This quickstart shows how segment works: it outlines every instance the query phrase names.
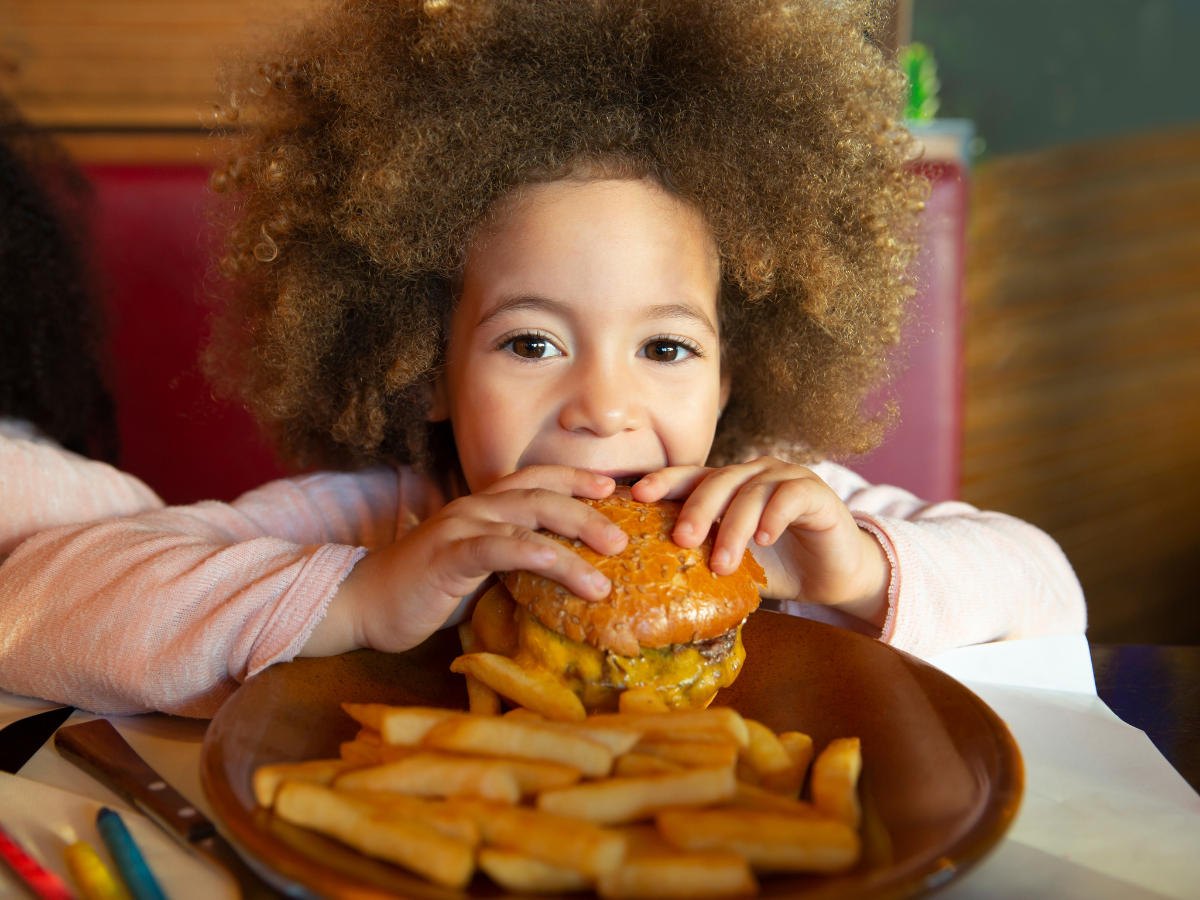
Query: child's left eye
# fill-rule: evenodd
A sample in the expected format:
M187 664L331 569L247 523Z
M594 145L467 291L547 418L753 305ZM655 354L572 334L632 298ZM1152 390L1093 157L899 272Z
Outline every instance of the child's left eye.
M645 345L640 354L653 361L662 362L678 362L697 354L694 349L677 340L669 339L655 339Z

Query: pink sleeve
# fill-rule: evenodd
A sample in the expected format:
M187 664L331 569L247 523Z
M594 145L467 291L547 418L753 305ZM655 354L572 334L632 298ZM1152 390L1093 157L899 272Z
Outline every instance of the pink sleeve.
M160 498L140 480L103 463L87 459L49 442L15 437L0 431L0 530L0 559L33 534L63 525L110 517L125 516L164 507Z
M48 698L104 713L126 714L156 710L194 716L210 716L241 680L275 662L291 659L304 645L343 578L370 547L389 542L417 516L413 509L438 501L411 472L377 469L355 474L324 473L271 483L229 504L210 502L149 512L131 518L58 528L26 540L0 568L0 633L6 636L0 661L0 686L12 692Z
M928 505L901 488L871 485L849 470L826 461L813 468L843 499L861 527L877 535L892 564L888 617L880 638L917 656L928 657L954 647L999 640L1083 632L1086 627L1086 608L1080 584L1061 549L1048 535L1030 524L1000 513L981 511L961 501Z

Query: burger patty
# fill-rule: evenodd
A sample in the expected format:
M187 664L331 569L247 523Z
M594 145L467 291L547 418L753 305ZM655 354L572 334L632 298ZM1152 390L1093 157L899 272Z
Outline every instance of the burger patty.
M736 643L739 625L734 628L714 638L695 642L691 644L707 662L713 665L719 665L728 657L733 650Z

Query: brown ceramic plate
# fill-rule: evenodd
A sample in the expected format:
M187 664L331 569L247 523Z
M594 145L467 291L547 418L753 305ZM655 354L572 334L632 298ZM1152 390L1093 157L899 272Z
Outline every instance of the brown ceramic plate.
M902 898L919 896L944 885L979 861L1001 838L1017 813L1024 774L1017 746L1003 723L979 698L949 676L911 656L854 633L815 622L759 610L743 629L748 661L737 683L717 695L717 705L728 705L778 731L799 730L811 734L818 750L834 737L860 736L863 750L864 860L854 872L841 877L775 876L761 878L761 897L816 898ZM302 659L275 666L248 680L219 711L207 732L201 761L203 786L223 826L255 864L296 897L298 885L331 900L362 900L493 897L501 892L481 875L462 893L439 888L390 865L371 860L335 842L282 822L254 807L250 777L257 766L268 763L337 756L339 742L351 739L358 728L338 707L343 700L466 708L465 682L447 668L460 651L456 632L449 628L402 655L360 651L328 659Z

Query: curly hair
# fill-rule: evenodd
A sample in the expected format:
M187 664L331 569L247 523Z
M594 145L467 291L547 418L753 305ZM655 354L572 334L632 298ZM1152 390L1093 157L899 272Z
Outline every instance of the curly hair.
M27 420L70 450L116 463L119 448L114 405L101 373L102 324L86 265L84 221L90 193L87 183L49 136L26 124L7 100L0 97L0 416Z
M224 272L238 285L217 322L207 356L209 372L273 429L283 452L300 462L349 467L380 461L443 466L446 446L426 419L428 384L440 367L455 280L473 229L501 197L523 184L573 175L650 178L699 209L720 251L723 359L733 390L711 447L712 465L736 460L751 451L787 447L806 459L865 452L877 443L889 417L866 414L863 401L887 376L903 318L925 182L909 169L913 140L896 120L907 87L901 72L864 36L874 10L870 3L779 0L345 0L292 33L268 62L245 67L228 85L220 114L246 125L213 186L229 198Z

